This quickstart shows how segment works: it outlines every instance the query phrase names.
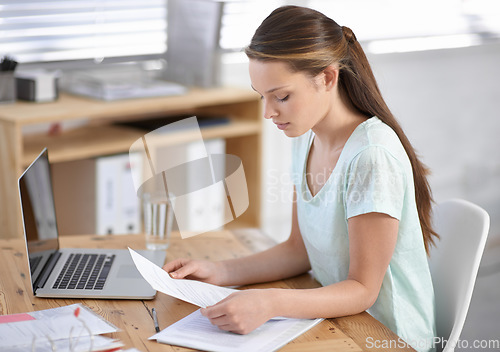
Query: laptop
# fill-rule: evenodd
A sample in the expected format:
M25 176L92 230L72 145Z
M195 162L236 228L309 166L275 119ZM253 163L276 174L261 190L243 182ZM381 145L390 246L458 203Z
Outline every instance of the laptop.
M142 277L136 268L128 250L110 249L60 248L59 243L50 166L48 158L48 152L46 147L19 178L19 190L24 230L31 281L34 295L38 297L55 298L91 298L114 299L153 299L156 292ZM163 265L166 255L166 251L137 251L159 266Z

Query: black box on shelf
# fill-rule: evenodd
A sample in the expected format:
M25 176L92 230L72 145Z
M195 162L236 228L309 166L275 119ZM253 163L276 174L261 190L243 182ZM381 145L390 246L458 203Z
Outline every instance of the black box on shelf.
M43 71L34 71L30 72L16 73L17 91L17 99L35 102L48 102L56 100L58 97L58 76L56 73Z

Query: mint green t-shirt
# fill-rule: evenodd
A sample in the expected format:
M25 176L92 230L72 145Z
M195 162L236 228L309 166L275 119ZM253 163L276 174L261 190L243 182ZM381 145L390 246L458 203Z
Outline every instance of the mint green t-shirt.
M419 351L431 351L435 334L434 295L416 204L411 163L398 137L392 129L375 116L358 125L346 143L335 167L320 191L313 197L309 189L305 175L308 155L315 134L311 131L292 140L292 176L297 192L297 207L299 228L304 241L315 278L324 286L346 280L349 268L349 252L348 219L355 216L372 212L384 213L399 220L399 228L396 246L388 268L377 300L368 312ZM368 346L383 346L383 341L367 341Z

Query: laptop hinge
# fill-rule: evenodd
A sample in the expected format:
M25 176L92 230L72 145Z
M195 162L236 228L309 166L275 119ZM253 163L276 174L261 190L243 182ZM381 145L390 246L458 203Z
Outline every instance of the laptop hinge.
M35 293L38 288L43 288L51 273L59 259L61 255L61 252L57 251L58 252L53 253L42 270L41 273L36 280L33 285L33 289Z

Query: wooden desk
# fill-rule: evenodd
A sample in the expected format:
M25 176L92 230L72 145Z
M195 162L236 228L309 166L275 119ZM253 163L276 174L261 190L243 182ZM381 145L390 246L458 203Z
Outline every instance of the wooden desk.
M134 347L142 351L190 351L190 349L166 345L146 340L155 333L151 316L151 308L156 308L160 325L162 329L195 311L197 307L158 292L154 300L146 301L123 300L65 299L46 299L34 297L31 292L27 263L23 240L17 239L0 240L0 315L53 308L80 302L89 307L122 330L110 335L121 340L127 348ZM397 336L366 312L352 316L325 320L280 350L285 352L338 351L358 351L373 350L374 341L393 341L393 346L399 347ZM270 241L256 230L244 231L240 230L235 232L225 231L208 233L183 240L179 237L174 235L167 253L167 261L172 260L178 257L187 257L216 260L243 256L270 246ZM61 238L61 247L127 248L144 249L144 238L140 235L129 235L125 236L74 236ZM285 288L309 288L320 286L308 273L294 278L273 283L248 286L252 288L280 287ZM383 351L399 351L403 348L384 348Z

